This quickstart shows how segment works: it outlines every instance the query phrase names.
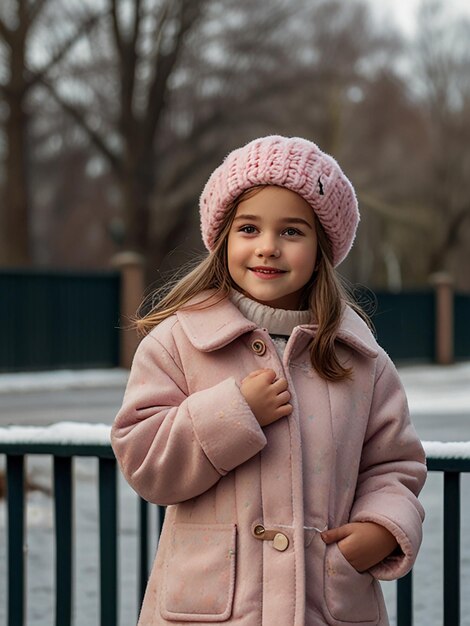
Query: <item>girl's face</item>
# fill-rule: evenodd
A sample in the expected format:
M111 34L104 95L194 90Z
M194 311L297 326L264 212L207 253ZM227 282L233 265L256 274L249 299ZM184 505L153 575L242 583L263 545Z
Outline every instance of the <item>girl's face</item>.
M317 254L317 238L314 213L309 204L297 194L285 188L268 185L239 204L228 236L227 251L229 274L241 292L256 301L275 308L290 309L299 309L304 287L314 272Z

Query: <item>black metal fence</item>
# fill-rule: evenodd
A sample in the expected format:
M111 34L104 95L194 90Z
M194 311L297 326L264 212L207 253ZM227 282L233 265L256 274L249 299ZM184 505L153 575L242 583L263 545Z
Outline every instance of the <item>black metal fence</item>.
M387 352L393 360L400 361L412 360L430 362L435 359L435 327L436 323L435 308L435 295L433 291L407 291L399 293L392 293L379 291L375 293L376 301L376 309L371 319L374 325L379 343ZM470 350L466 355L470 357Z
M0 372L69 368L112 367L119 365L119 336L120 276L118 272L58 272L0 270ZM397 293L378 291L374 293L358 287L356 297L371 315L379 342L395 361L435 361L435 333L436 319L434 290L408 291ZM457 359L470 358L470 333L467 326L470 315L470 294L456 294L454 300L454 354Z
M74 457L94 457L98 459L99 537L100 626L116 626L118 622L118 522L117 465L110 445L91 444L25 443L10 443L0 442L0 454L6 455L7 515L8 521L7 551L8 559L7 626L24 626L26 622L26 579L24 547L27 543L25 535L25 458L30 455L50 455L53 459L53 481L55 536L55 617L51 616L51 622L59 626L68 626L72 624L74 522L73 503L73 478L72 465ZM138 601L142 601L149 572L149 538L150 532L148 520L149 504L140 498L139 507L139 544ZM164 516L164 508L158 507L161 520Z
M455 326L454 339L454 351L456 359L461 359L470 358L470 295L456 293L454 300L454 322Z
M55 625L70 626L72 619L73 580L72 576L74 535L73 528L73 498L72 459L78 456L96 457L99 461L98 489L99 495L100 626L118 626L118 545L116 464L111 447L107 445L4 442L0 441L0 453L7 457L8 576L8 626L25 626L25 565L24 556L25 534L25 456L30 455L49 455L53 457L56 555L55 566ZM443 596L444 618L443 626L460 626L460 474L470 471L470 459L450 459L445 456L445 444L440 444L444 450L444 456L428 455L428 470L444 474L443 510L444 514L444 560L443 569L444 583ZM138 597L142 600L149 571L148 555L150 534L156 531L149 528L148 518L149 506L141 499L139 507L139 528ZM413 626L412 572L397 582L397 626ZM163 520L164 511L160 507L159 514Z
M119 365L119 295L120 277L118 272L56 272L0 270L0 372L4 372L67 368L113 367Z

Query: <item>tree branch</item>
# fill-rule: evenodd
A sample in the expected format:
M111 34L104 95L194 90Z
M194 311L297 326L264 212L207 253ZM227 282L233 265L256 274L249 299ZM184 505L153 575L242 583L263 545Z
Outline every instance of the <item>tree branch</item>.
M380 199L368 193L362 192L359 193L362 205L366 206L385 219L397 223L401 223L405 225L410 225L417 226L421 228L426 228L428 224L426 217L417 212L415 207L403 205L400 207L394 204Z
M134 26L130 44L132 49L136 50L142 16L141 4L141 0L135 0Z
M160 48L165 24L168 18L170 6L169 2L166 2L160 13L159 19L156 20L155 27L153 32L152 39L155 42L154 49L156 52L152 56L156 57Z
M137 43L138 41L142 16L141 4L141 0L135 0L135 5L134 21L131 38L124 42L121 38L122 51L120 56L121 96L121 104L120 129L123 136L132 143L136 139L134 131L134 125L135 121L133 107L135 87L135 80L138 57Z
M43 79L42 83L52 97L60 106L63 110L71 116L88 137L91 142L108 161L116 175L120 176L122 171L122 165L118 155L113 152L98 133L89 125L82 111L71 103L63 99L52 85Z
M171 53L163 53L160 47L156 55L154 66L154 77L149 89L149 93L144 121L142 139L145 144L143 148L144 153L149 153L153 145L153 138L160 118L163 110L168 89L168 79L176 64L183 46L184 38L186 34L200 15L205 0L181 0L180 5L180 27L175 39L175 44Z
M437 250L432 254L429 266L430 268L430 273L443 269L448 254L454 247L457 243L461 227L466 220L466 219L470 218L470 206L468 206L463 208L453 216L448 227L444 240Z
M470 205L461 209L454 217L450 222L447 235L445 242L446 248L450 250L457 243L461 228L466 219L470 217Z
M111 0L110 11L112 21L114 37L116 45L119 55L122 61L123 53L123 47L124 49L122 34L120 28L118 14L117 4L117 0Z
M1 17L0 18L0 36L4 41L10 48L11 50L12 44L12 31L8 29Z
M69 38L40 71L34 72L29 70L30 77L27 83L27 88L29 88L40 82L44 82L45 77L50 71L54 67L59 63L80 38L96 25L103 16L102 14L96 14L85 20L73 35Z
M28 24L30 25L35 22L48 0L37 0L31 4L29 8L28 15L27 20L28 18Z

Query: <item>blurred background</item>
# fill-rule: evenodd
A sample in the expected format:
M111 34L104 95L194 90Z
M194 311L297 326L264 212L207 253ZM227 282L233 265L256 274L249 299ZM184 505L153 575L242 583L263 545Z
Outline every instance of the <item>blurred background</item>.
M209 174L231 149L257 136L272 133L305 136L336 157L358 191L362 217L357 243L341 270L351 281L393 291L427 285L430 274L446 269L453 277L456 289L470 292L470 12L464 1L374 2L363 0L91 0L1 0L0 13L0 268L107 269L114 254L127 249L144 255L148 282L158 280L160 273L189 260L201 250L197 209L198 197Z
M97 624L104 597L115 612L117 590L99 584L98 537L112 537L110 554L101 554L105 582L116 578L116 517L100 526L96 503L96 458L75 460L76 516L72 544L78 546L62 574L53 574L54 529L62 519L72 537L70 508L53 519L51 459L40 456L21 425L47 426L58 421L111 423L120 405L136 338L118 330L127 327L146 287L166 280L167 273L204 252L199 231L198 198L209 175L230 150L262 134L300 135L314 141L337 159L357 190L362 218L355 247L339 269L353 284L367 286L377 294L378 312L373 319L380 343L399 364L414 422L422 440L467 441L470 410L470 2L459 0L0 0L0 519L0 623L9 612L28 616L27 624L50 626L56 597L75 611L75 626ZM415 570L416 624L442 625L442 475L433 475L422 495L427 513L423 548ZM137 568L138 537L151 536L149 553L153 552L155 520L144 533L134 497L120 481L120 624L135 623L146 567ZM29 455L25 498L21 471L10 492L20 509L7 542L3 471L12 439ZM462 480L462 538L470 537L470 480ZM469 589L469 543L462 542L462 589ZM448 623L470 626L470 594L462 593L462 621L450 617ZM28 550L22 532L23 500L27 504ZM394 585L385 592L394 622ZM446 499L447 515L460 518ZM52 446L52 455L74 455ZM65 583L55 597L55 580ZM109 478L102 492L116 488ZM456 546L458 532L446 532ZM12 556L7 585L7 554ZM116 618L104 618L102 623L117 624ZM75 445L85 445L75 432ZM76 585L71 583L72 562Z

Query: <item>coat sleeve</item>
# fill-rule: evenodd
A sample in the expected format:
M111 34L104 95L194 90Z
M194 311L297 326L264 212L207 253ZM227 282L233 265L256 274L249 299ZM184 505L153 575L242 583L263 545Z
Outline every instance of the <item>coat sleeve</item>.
M374 522L387 528L395 537L400 547L400 553L391 555L369 570L378 579L391 580L404 576L412 567L421 543L424 511L417 497L426 479L425 455L422 445L410 420L406 396L394 364L384 354L385 364L376 380L368 426L365 438L355 499L350 518L351 522Z
M146 500L163 505L175 504L199 495L213 486L221 477L259 452L266 444L266 437L239 389L234 378L229 378L205 390L188 395L184 375L171 354L152 333L142 341L136 352L122 406L115 419L111 432L111 442L123 474L132 487Z

